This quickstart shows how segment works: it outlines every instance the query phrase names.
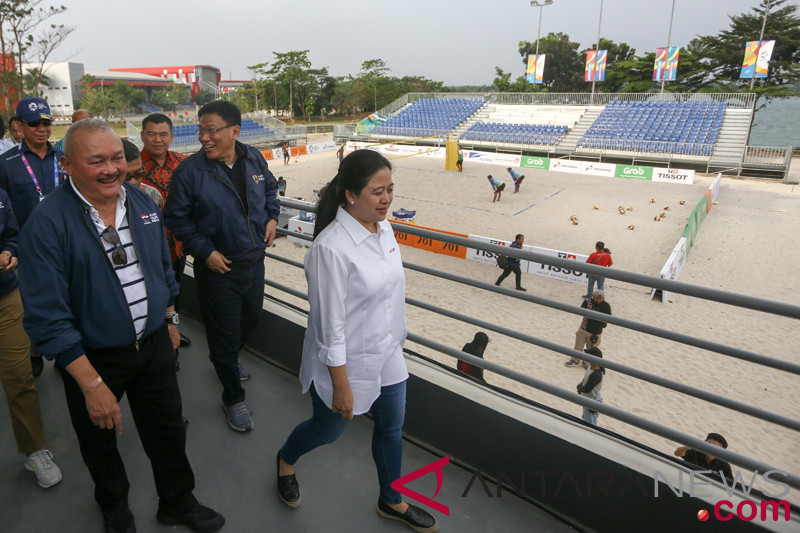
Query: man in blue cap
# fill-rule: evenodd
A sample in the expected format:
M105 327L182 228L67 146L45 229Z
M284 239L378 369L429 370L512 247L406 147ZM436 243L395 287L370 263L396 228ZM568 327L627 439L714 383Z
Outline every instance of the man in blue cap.
M20 227L23 227L33 210L44 197L61 184L63 175L58 163L63 155L62 151L54 148L50 141L52 119L49 106L45 100L35 97L22 99L17 105L16 114L22 119L23 139L19 146L0 155L0 185L9 195L13 209Z
M22 119L23 139L20 144L0 155L0 187L7 192L16 218L21 229L39 202L62 183L63 172L58 164L64 152L53 147L49 140L51 133L52 116L47 101L37 97L21 99L16 108L16 115ZM38 377L43 369L42 356L31 351L31 362L34 376Z

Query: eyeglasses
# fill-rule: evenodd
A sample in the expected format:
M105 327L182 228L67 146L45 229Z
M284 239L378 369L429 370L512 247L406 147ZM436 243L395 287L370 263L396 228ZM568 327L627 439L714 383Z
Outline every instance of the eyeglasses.
M44 125L46 127L50 127L52 122L48 119L39 119L35 121L28 121L26 122L28 126L32 128L36 128L40 126L40 125Z
M119 235L115 228L109 224L101 233L101 238L114 246L111 256L113 265L125 265L127 262L127 254L121 243Z
M220 131L234 126L236 124L231 124L223 127L217 128L213 128L205 129L198 127L197 133L199 138L206 134L213 137Z
M146 172L145 168L142 166L135 172L127 175L126 177L126 181L133 180L137 180L141 179L145 176Z

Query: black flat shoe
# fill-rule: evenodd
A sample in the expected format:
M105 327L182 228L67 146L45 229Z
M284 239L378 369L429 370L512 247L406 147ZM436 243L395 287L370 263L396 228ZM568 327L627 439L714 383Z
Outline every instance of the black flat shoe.
M301 504L301 498L298 483L295 474L280 476L280 453L279 451L276 457L277 479L277 491L282 502L289 507L296 508Z
M103 512L104 526L106 533L136 533L136 530L134 518L128 506L121 504L107 512Z
M191 341L189 338L182 334L180 334L180 347L187 347L191 346Z
M43 356L38 355L30 357L32 369L33 376L36 377L40 376L42 372L44 367Z
M382 517L400 521L418 533L433 533L439 530L439 525L435 518L426 511L413 505L409 504L408 508L405 513L400 513L392 508L387 504L383 500L379 499L377 509L378 514Z

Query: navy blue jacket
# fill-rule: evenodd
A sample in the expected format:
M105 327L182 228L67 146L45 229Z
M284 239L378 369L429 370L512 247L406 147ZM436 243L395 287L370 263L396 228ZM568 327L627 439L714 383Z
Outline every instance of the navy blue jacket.
M13 256L17 256L17 243L18 227L8 196L4 190L0 189L0 253L4 251L10 252ZM18 286L18 282L16 270L9 272L3 271L0 275L0 296L5 295L13 289Z
M262 155L254 148L236 141L237 153L244 153L243 165L245 169L246 198L240 200L233 183L217 161L208 159L202 149L184 160L173 173L164 212L167 227L183 244L185 252L200 260L206 260L215 249L234 263L248 263L263 255L266 245L264 238L267 221L279 219L280 206L277 196L277 183ZM245 214L244 201L249 205L249 214Z
M507 256L508 268L518 268L521 264L520 259L511 256ZM517 249L522 249L522 246L516 240L512 241L509 247Z
M56 188L56 177L54 173L54 160L57 164L64 153L48 143L48 151L43 160L31 151L24 139L21 144L10 149L0 155L0 187L7 192L11 201L19 226L24 226L34 209L40 202L39 194L20 156L20 146L38 181L44 196L46 196ZM58 165L58 184L64 183L65 172Z
M63 368L90 349L134 345L136 340L134 327L124 292L86 207L69 183L54 191L41 202L41 208L35 210L20 234L19 251L20 288L24 309L23 325L40 352ZM141 263L148 300L148 315L143 336L151 334L164 324L166 308L173 304L178 292L160 210L145 192L125 182L127 215L136 252Z

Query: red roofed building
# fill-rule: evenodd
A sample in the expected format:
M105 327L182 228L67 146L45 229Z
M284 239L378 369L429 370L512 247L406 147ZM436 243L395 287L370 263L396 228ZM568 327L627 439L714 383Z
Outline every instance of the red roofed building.
M174 83L181 83L190 87L192 97L204 89L214 91L218 91L221 75L220 70L214 66L206 65L189 65L184 66L145 67L137 68L115 68L109 69L110 71L146 74L169 80Z

